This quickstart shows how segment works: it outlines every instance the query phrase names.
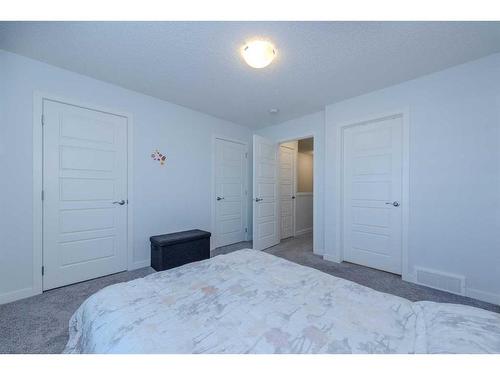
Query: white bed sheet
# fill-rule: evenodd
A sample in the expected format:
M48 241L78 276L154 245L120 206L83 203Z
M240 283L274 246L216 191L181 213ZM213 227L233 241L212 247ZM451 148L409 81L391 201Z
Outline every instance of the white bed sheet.
M89 297L74 314L70 322L70 337L65 352L70 353L500 353L500 314L468 306L425 302L412 302L396 296L383 293L262 252L246 249L123 283L109 286Z

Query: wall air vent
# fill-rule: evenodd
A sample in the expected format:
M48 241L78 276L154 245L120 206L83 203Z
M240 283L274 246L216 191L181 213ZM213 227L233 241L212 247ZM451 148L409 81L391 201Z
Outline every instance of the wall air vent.
M463 295L465 294L465 278L464 276L446 273L439 271L424 268L420 267L415 267L416 273L416 283L436 289L449 292L456 294Z

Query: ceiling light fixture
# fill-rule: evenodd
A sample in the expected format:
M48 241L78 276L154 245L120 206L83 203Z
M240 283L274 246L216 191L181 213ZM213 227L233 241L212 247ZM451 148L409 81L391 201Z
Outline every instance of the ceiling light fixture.
M272 43L264 40L255 40L248 43L242 47L241 53L243 57L247 64L254 68L258 69L263 68L267 66L273 61L277 54L277 50Z

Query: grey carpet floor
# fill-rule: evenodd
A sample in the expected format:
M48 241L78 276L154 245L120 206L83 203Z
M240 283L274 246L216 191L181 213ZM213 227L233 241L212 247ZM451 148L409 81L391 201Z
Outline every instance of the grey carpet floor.
M155 271L148 267L142 269L120 273L52 290L39 295L0 306L0 353L61 353L65 346L68 338L68 322L73 313L87 297L106 286L142 277ZM397 275L344 262L339 264L326 261L312 253L312 239L311 234L283 241L278 245L265 251L300 264L314 268L326 273L353 281L380 291L400 296L413 301L426 300L441 302L466 304L497 312L500 312L499 306L405 282ZM251 242L243 242L214 250L212 256L252 247Z
M0 353L61 353L65 346L68 339L68 324L71 316L86 298L106 286L142 277L155 271L151 267L116 274L48 291L36 296L13 302L8 304L0 305Z
M447 303L465 304L500 313L500 306L445 292L419 285L403 281L400 276L390 273L354 264L346 262L338 263L326 261L320 256L316 255L312 252L312 235L305 235L291 239L282 240L280 244L265 250L266 252L305 266L311 267L334 276L346 279L382 292L393 294L414 301L419 301L423 300ZM214 250L215 254L227 253L240 249L252 247L250 242L242 242L237 244L231 245Z

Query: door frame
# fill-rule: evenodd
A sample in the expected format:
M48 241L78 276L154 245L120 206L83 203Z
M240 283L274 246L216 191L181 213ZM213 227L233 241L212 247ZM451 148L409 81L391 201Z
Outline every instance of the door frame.
M286 138L280 138L275 141L278 145L278 146L283 143L294 141L298 141L304 139L313 138L314 145L313 164L313 253L324 257L324 248L318 248L318 239L320 235L319 230L319 225L316 224L320 222L318 204L319 191L320 187L318 182L319 170L319 164L316 159L317 143L318 135L316 131L306 131L303 133L299 133L294 136L284 137ZM281 225L280 218L279 216L279 225Z
M410 131L409 108L401 109L363 117L363 118L342 123L337 126L336 133L336 151L337 155L336 160L336 191L338 192L335 206L337 224L336 227L336 256L329 260L340 262L344 261L343 246L343 230L344 224L343 219L344 215L343 210L343 173L344 133L345 129L377 121L398 117L402 117L402 197L401 201L402 219L401 235L402 243L401 265L402 279L406 281L412 281L413 277L409 270L408 259L408 246L409 214L410 210L409 206L410 188L409 190L410 170Z
M278 168L279 169L278 174L278 180L279 184L278 195L279 214L278 223L280 231L280 243L282 239L281 236L281 179L280 181L281 175L280 171L281 169L281 154L279 151L278 155L279 159ZM297 166L298 142L295 150L294 148L293 165L294 169L293 174L293 183L292 181L294 191L294 195L297 196ZM294 198L292 205L293 224L292 233L292 237L296 237L296 198ZM278 143L278 146L280 149L282 144L287 142ZM294 140L289 142L295 142Z
M81 100L58 96L38 91L34 91L33 98L33 284L32 295L41 294L43 291L43 278L42 274L43 258L43 203L42 199L43 179L43 130L42 126L43 106L43 101L48 100L123 117L127 120L127 197L128 201L127 208L127 270L139 268L146 266L143 262L134 263L133 258L133 211L134 207L133 192L133 117L130 113L118 110L108 108L98 105L86 103Z
M241 140L228 137L221 135L214 134L212 137L212 160L211 165L212 169L211 178L211 192L210 196L211 206L211 231L214 235L210 239L210 250L214 250L216 242L215 240L216 226L216 203L214 199L216 192L216 143L217 139L243 145L245 149L246 159L246 172L244 178L244 184L246 195L244 210L244 223L247 230L244 241L249 241L250 237L249 218L249 210L248 212L250 195L249 186L249 143Z

